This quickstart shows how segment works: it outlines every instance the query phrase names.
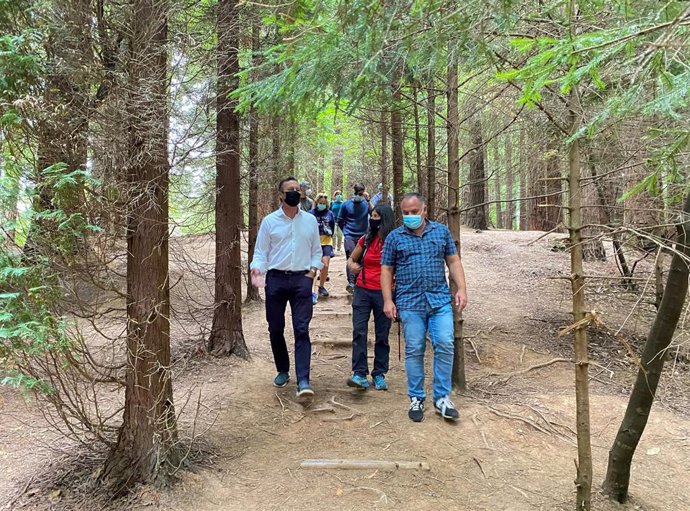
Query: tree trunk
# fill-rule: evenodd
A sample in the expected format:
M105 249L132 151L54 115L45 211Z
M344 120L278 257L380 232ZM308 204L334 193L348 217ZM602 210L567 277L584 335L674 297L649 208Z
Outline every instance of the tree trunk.
M459 254L461 249L460 236L460 180L458 127L459 123L458 104L458 76L457 63L452 49L450 47L447 86L447 129L448 151L448 226ZM457 391L466 390L465 360L463 338L463 321L462 312L456 309L453 303L454 347L454 354L452 376L452 386ZM451 294L454 296L457 290L454 280L450 279Z
M467 207L468 209L465 218L465 224L471 228L481 230L488 230L485 200L486 192L486 184L484 154L484 146L481 120L479 111L475 111L471 122L470 131L470 142L472 146L469 156L469 163L470 167L469 178L469 198L470 202Z
M419 87L415 84L414 91L414 117L415 139L416 172L417 184L417 191L420 193L424 193L425 187L425 181L422 167L421 148L420 120L419 113L419 108L418 97Z
M387 202L389 189L388 180L388 155L388 131L387 112L382 109L381 114L380 130L381 136L381 149L380 172L380 177L383 188L382 193L383 200Z
M519 230L524 231L528 229L527 218L527 202L525 199L528 193L527 182L527 176L529 175L529 171L527 163L527 159L525 143L525 129L521 125L519 135L519 195L519 224L518 226Z
M529 230L551 231L556 229L560 222L561 218L562 190L561 162L557 149L557 144L553 141L547 145L546 160L541 167L541 172L537 175L530 175L531 185L530 195L535 197L529 216Z
M170 369L171 364L169 314L168 221L167 86L167 3L153 0L134 0L131 22L128 117L129 145L127 239L127 363L124 418L116 446L108 458L102 479L119 493L135 484L164 481L170 471L178 467L180 460Z
M273 178L272 188L274 201L274 209L280 208L280 197L277 189L277 185L284 176L282 165L281 150L281 140L280 133L281 121L279 116L273 115L271 118L271 162Z
M259 290L252 284L251 279L249 265L253 258L258 232L258 168L259 146L259 120L258 113L255 108L251 108L249 114L249 169L248 218L248 248L247 271L247 291L246 302L256 301L260 300ZM258 65L258 60L260 28L259 21L255 19L252 26L252 41L253 63Z
M218 4L218 62L216 150L216 196L215 219L216 246L215 265L215 297L212 329L208 344L208 350L215 355L236 355L247 360L249 356L242 329L241 300L242 267L240 245L241 240L242 212L240 169L240 159L239 114L235 112L236 100L229 100L229 95L237 89L239 66L238 54L239 34L236 0L220 0Z
M499 230L504 228L503 219L503 214L501 200L502 200L501 193L500 172L501 168L500 155L500 149L498 141L497 139L493 145L494 153L493 163L494 173L494 181L496 220L496 226Z
M514 174L512 158L512 137L510 134L506 134L505 139L505 161L506 183L506 207L504 227L511 230L514 229L514 225L515 205L513 201L514 187Z
M627 498L632 459L649 417L666 357L665 354L674 334L687 297L689 270L687 261L690 256L690 193L685 198L682 216L677 227L678 239L671 263L662 300L649 333L641 359L641 365L630 398L625 415L609 453L608 467L604 487L605 491L622 504Z
M433 80L427 90L427 122L428 126L427 133L427 188L426 192L428 216L432 219L436 218L436 136L435 129L436 115L435 96L434 83Z
M391 111L392 167L393 179L393 195L396 201L400 200L402 196L404 167L403 152L403 139L401 91L401 80L399 76L394 80L393 89L393 108ZM393 205L397 223L399 224L403 221L400 208Z
M590 426L588 371L589 367L586 324L574 330L576 402L576 412L578 455L576 486L576 509L589 511L591 504L592 464ZM571 279L573 299L573 319L576 324L585 318L585 282L583 266L582 229L582 195L579 139L570 144L568 157L569 171L568 175L569 189L569 223L571 262ZM569 115L571 123L571 134L576 133L580 125L581 109L577 87L573 87L569 97Z
M332 187L331 192L338 190L343 191L343 174L344 152L344 146L340 143L341 137L341 128L337 123L335 129L335 134L338 141L333 151L332 159L332 181L331 179Z

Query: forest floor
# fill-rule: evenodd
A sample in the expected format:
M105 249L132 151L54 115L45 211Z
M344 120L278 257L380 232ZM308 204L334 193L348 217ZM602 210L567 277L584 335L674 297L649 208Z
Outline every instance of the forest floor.
M424 423L408 421L404 363L398 359L397 325L391 331L390 391L359 392L344 385L350 372L351 313L345 289L343 253L332 261L331 298L319 300L310 329L313 341L312 382L316 395L311 408L304 408L294 400L294 380L283 390L271 386L274 370L262 303L246 306L243 326L253 360L215 359L200 353L201 339L194 332L194 324L210 325L210 315L174 326L175 397L182 432L200 434L205 457L190 470L180 472L173 487L162 491L146 488L114 508L190 510L368 509L565 510L573 509L576 450L574 376L573 363L557 361L539 368L531 368L560 358L572 360L572 336L558 337L558 330L571 323L569 281L557 278L568 276L569 252L551 250L556 236L538 237L543 233L496 231L477 233L464 230L462 240L469 299L464 326L469 391L453 398L462 415L458 423L444 423L429 404ZM608 452L623 415L636 367L625 345L611 334L627 319L620 333L635 351L642 344L654 308L641 303L630 315L635 296L604 280L592 284L588 301L606 326L591 331L591 411L595 509L687 510L690 494L690 374L686 363L668 363L650 419L633 463L629 505L610 503L598 490L605 474ZM57 438L31 401L12 389L0 386L0 509L92 509L82 489L66 477L53 477L49 486L42 482L44 472L65 474L84 455ZM299 468L302 459L360 459L427 462L431 471L309 470ZM175 290L174 306L181 310L191 299L208 305L213 281L192 282L186 265L176 261L170 267L187 281ZM189 259L212 266L213 252L210 237L178 238ZM618 274L612 260L587 264L587 273L612 277ZM431 350L429 346L426 375L431 376ZM314 413L312 409L332 407L332 412ZM332 406L333 400L351 409Z

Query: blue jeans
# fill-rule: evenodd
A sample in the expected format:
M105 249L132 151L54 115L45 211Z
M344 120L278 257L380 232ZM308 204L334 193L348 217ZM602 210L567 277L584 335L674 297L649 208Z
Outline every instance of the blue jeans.
M402 323L405 339L405 364L408 386L408 396L422 399L426 397L424 386L425 373L424 362L426 343L426 334L428 330L434 352L433 371L433 394L434 400L450 395L454 349L453 313L450 303L438 308L422 310L402 310L398 311Z

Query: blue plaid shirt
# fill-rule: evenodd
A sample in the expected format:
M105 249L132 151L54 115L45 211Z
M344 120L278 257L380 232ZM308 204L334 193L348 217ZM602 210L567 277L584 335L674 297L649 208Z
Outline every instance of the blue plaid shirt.
M398 310L423 310L441 307L451 302L451 296L445 273L445 257L457 254L456 246L449 230L445 225L428 220L420 237L404 226L398 227L387 236L383 248L381 265L394 267L395 283L395 303Z

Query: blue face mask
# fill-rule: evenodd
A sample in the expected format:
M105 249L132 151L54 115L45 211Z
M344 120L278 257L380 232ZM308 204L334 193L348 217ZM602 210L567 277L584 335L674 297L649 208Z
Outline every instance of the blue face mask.
M422 224L422 215L403 215L403 224L407 227L412 230L419 228Z
M339 202L342 201L343 197L343 196L339 194L335 196L335 200Z
M327 205L322 203L318 203L320 204L317 204L317 208L319 211L323 211L327 209Z

